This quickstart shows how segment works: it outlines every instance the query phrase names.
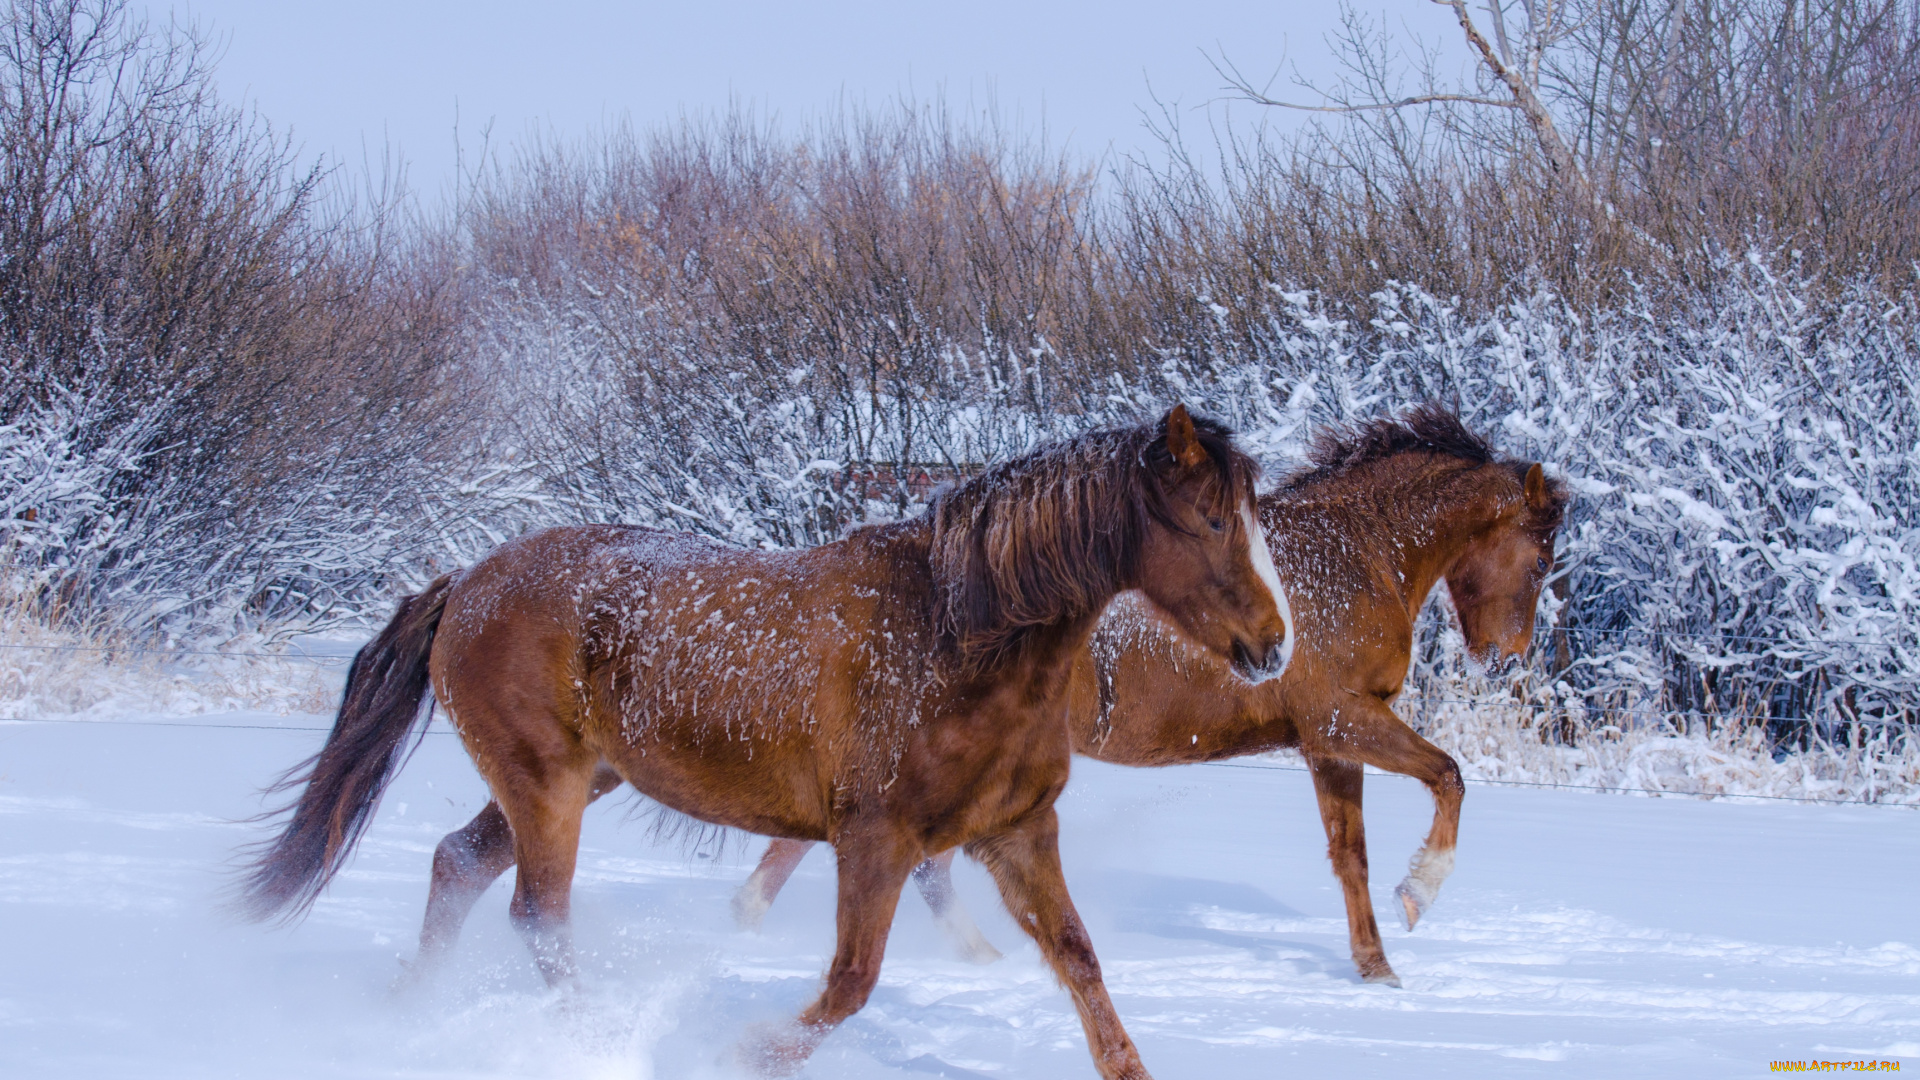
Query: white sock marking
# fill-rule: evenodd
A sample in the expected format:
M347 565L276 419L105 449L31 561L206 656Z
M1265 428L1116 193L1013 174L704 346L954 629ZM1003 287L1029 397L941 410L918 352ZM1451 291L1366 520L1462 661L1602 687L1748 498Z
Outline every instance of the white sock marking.
M1417 899L1422 910L1433 902L1441 886L1454 868L1454 853L1452 849L1436 852L1423 847L1413 856L1404 886Z

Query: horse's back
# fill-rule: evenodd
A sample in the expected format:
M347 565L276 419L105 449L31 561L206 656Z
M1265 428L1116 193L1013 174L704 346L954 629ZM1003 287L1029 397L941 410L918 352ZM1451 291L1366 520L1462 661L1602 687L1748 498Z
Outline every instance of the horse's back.
M501 544L458 575L449 592L434 651L447 663L490 642L549 650L564 642L577 649L587 628L585 615L605 591L632 575L636 555L657 547L669 549L699 539L630 526L589 525L547 528Z
M503 543L462 572L449 597L448 620L455 631L478 632L532 619L560 626L575 634L589 633L596 618L634 614L633 599L653 594L654 587L686 573L697 584L705 573L731 574L749 560L766 560L769 556L736 548L702 536L638 526L584 525L546 528Z

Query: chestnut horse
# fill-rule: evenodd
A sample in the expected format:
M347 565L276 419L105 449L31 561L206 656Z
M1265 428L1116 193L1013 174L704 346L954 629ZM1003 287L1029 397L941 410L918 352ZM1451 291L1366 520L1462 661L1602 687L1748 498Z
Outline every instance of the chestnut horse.
M1428 405L1348 431L1324 433L1312 448L1309 465L1259 502L1262 523L1293 601L1300 649L1283 679L1257 687L1237 681L1148 606L1129 596L1115 601L1074 670L1069 722L1076 751L1108 762L1143 766L1209 761L1283 748L1300 748L1311 771L1335 872L1344 889L1353 958L1366 981L1400 984L1385 957L1370 897L1361 799L1364 764L1418 778L1429 787L1437 807L1429 836L1396 892L1405 926L1413 929L1452 867L1463 788L1456 762L1400 721L1390 708L1408 672L1415 619L1437 581L1445 580L1471 654L1486 662L1523 653L1531 642L1538 593L1553 564L1553 547L1568 496L1537 464L1504 459L1441 407ZM984 963L998 956L953 897L949 852L916 869L913 879L963 956ZM733 902L736 918L753 927L808 847L803 841L775 840Z
M322 751L282 783L303 788L284 831L254 863L244 894L249 912L263 918L304 911L347 856L404 755L430 685L496 800L437 851L419 962L427 967L451 945L476 896L510 863L519 867L510 916L551 985L577 978L567 916L583 809L609 778L625 781L669 808L715 824L836 847L839 875L836 949L821 996L796 1019L739 1048L744 1063L768 1072L795 1072L832 1029L863 1005L876 981L898 894L916 864L959 845L990 869L1012 914L1032 934L1076 1005L1102 1076L1147 1076L1110 1002L1095 955L1061 877L1053 803L1068 778L1071 746L1063 724L1073 664L1113 595L1140 588L1225 669L1258 681L1281 673L1290 641L1284 598L1252 506L1257 468L1222 427L1175 409L1155 424L1090 433L1001 465L940 495L920 518L857 530L841 541L800 552L748 552L689 535L620 527L553 528L510 543L402 602L391 624L355 658L339 715Z

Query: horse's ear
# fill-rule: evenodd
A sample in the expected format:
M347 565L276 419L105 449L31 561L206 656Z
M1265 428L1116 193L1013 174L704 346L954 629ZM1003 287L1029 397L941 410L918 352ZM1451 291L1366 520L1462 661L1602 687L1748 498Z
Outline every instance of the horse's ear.
M1548 488L1542 465L1536 461L1526 472L1523 482L1524 494L1527 505L1533 510L1543 510L1547 507L1549 500Z
M1191 468L1203 464L1209 460L1207 451L1201 444L1190 416L1183 404L1176 404L1167 415L1165 425L1168 452L1175 462L1184 467Z

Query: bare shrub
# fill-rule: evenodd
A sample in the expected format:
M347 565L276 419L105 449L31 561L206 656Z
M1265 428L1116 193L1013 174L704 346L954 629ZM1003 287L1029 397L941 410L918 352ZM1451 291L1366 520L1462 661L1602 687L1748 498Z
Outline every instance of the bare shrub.
M1799 248L1818 266L1849 276L1864 271L1883 281L1909 281L1920 245L1920 6L1905 0L1692 0L1654 6L1627 0L1590 0L1578 12L1583 24L1557 65L1563 99L1581 134L1581 152L1605 179L1609 196L1672 257L1699 267L1703 251L1740 249L1755 243L1780 250Z
M1909 0L1684 0L1652 10L1620 0L1504 6L1488 45L1553 114L1564 156L1482 85L1417 108L1372 109L1283 138L1227 128L1203 151L1169 127L1166 157L1106 172L935 106L850 111L790 132L742 113L572 142L536 138L488 165L445 220L415 218L397 185L351 191L323 173L299 173L268 127L215 104L197 39L146 31L111 0L9 0L0 78L0 366L0 564L11 612L109 642L382 614L390 594L538 524L618 520L700 531L746 546L801 546L916 507L934 486L1051 437L1184 401L1226 418L1272 469L1286 469L1314 426L1438 398L1518 452L1561 466L1578 492L1537 654L1517 677L1486 679L1429 620L1407 699L1413 718L1461 746L1491 738L1517 775L1651 777L1677 760L1726 789L1830 788L1866 799L1913 789L1917 577L1914 230L1915 9ZM1402 97L1398 52L1357 18L1344 39L1354 64L1335 106Z
M387 546L379 517L407 493L399 477L430 456L455 317L444 266L399 218L396 191L357 201L339 196L323 170L295 171L291 149L264 124L216 101L204 42L190 31L148 29L118 0L11 0L0 13L0 178L0 430L18 451L0 489L11 513L0 524L14 588L46 592L52 618L88 618L103 611L140 632L319 613L367 582L368 562ZM84 491L43 483L58 458L87 474Z
M750 543L815 542L870 514L869 495L902 510L915 498L911 477L932 471L949 477L1104 414L1114 385L1137 382L1139 346L1120 330L1135 318L1103 285L1102 253L1088 226L1095 177L1065 158L1011 142L989 126L958 126L943 111L902 106L891 113L849 113L790 138L739 113L723 121L692 121L644 136L619 127L593 148L538 142L489 175L468 215L477 270L489 284L479 323L483 354L499 373L502 428L530 451L546 484L586 512L674 522ZM869 480L881 470L898 482L878 493Z

